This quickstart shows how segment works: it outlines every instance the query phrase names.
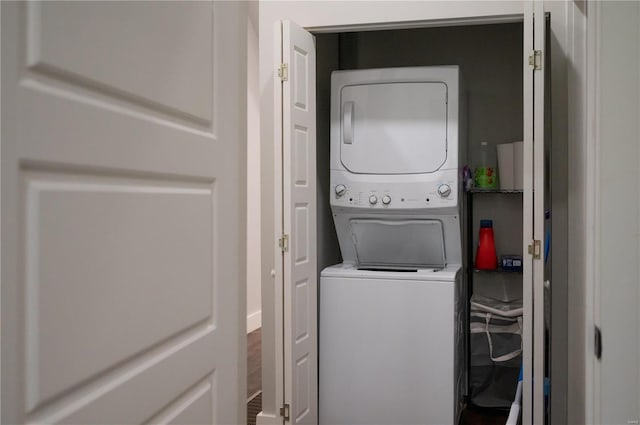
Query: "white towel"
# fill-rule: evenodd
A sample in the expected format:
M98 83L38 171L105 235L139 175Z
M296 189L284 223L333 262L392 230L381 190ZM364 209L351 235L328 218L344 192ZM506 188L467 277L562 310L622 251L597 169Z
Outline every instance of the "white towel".
M515 182L514 179L514 144L510 143L497 145L498 168L499 173L498 173L500 185L500 189L505 190L513 190Z
M513 142L513 153L514 157L513 162L514 168L514 189L519 190L523 190L524 187L523 182L523 142L522 141L518 142Z

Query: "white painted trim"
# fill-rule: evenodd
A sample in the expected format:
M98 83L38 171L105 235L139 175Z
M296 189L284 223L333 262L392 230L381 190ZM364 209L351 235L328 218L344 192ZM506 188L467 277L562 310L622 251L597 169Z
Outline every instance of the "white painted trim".
M533 119L534 136L533 145L533 192L534 197L533 210L533 240L539 240L544 247L545 235L545 117L545 75L548 69L546 50L546 23L543 0L536 0L533 5L534 11L534 49L541 52L542 60L542 69L533 72L534 85L533 90ZM544 256L541 252L541 258L533 261L533 364L533 424L544 424L545 416L544 382L545 374L545 348L544 299Z
M260 328L262 324L262 314L261 310L255 312L248 315L247 318L247 333L253 332L254 331Z
M371 23L348 25L324 26L309 26L304 29L315 34L320 33L329 33L371 31L426 28L474 25L495 24L506 23L523 22L523 14L514 14L512 15L483 16L475 17L457 18L426 20L406 21L399 21L379 23Z
M269 414L265 414L265 413L261 411L257 416L256 419L256 425L280 425L282 424L282 420L274 415Z
M600 362L595 358L593 350L594 344L594 326L600 325L599 303L600 295L600 290L598 278L600 257L599 250L600 217L599 210L599 149L598 142L599 120L599 86L598 82L599 70L599 14L600 6L599 2L588 2L588 7L586 56L587 64L587 78L585 90L586 104L586 164L584 176L586 182L585 186L593 190L585 190L585 201L586 219L584 231L586 253L585 269L585 353L585 422L591 424L600 424Z
M567 61L568 105L568 163L568 211L570 219L568 229L568 301L568 345L567 420L563 423L591 423L586 417L586 411L591 408L591 401L586 393L593 387L590 379L586 376L587 362L591 360L586 338L587 329L586 302L588 287L587 279L591 278L587 260L587 244L586 237L589 232L587 224L587 214L591 213L593 207L587 204L587 193L591 191L587 177L589 170L587 166L587 135L588 131L587 100L589 96L587 88L587 27L588 23L587 12L589 5L586 1L565 2L568 8Z
M528 246L533 240L533 215L534 209L533 188L534 122L533 118L534 110L534 88L533 73L528 63L528 57L534 48L533 29L533 0L524 1L523 50L522 66L523 72L523 168L523 214L522 218L523 240L523 273L522 277L523 293L522 367L523 371L522 400L522 425L531 425L533 417L533 339L533 272L533 261L532 256L527 254Z
M275 414L278 408L284 404L284 314L284 261L283 254L277 242L284 232L283 186L283 98L282 83L274 66L272 79L274 87L273 105L274 121L273 133L274 147L274 233L273 243L274 247L274 274L275 337ZM274 23L274 37L273 41L274 51L274 64L280 65L283 59L282 55L283 45L282 20Z

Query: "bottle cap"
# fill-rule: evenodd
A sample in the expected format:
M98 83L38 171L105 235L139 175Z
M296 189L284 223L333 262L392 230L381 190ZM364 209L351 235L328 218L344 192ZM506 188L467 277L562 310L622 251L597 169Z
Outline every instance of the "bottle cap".
M492 220L480 220L480 227L483 228L492 228Z

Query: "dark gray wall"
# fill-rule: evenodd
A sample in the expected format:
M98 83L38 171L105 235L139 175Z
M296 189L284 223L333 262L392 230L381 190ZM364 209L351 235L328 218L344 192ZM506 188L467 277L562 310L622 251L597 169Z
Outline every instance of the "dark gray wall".
M330 146L330 82L331 72L339 68L339 34L322 34L316 36L316 105L317 133L316 137L317 193L317 228L318 250L317 260L318 274L325 267L342 262L338 243L330 207L330 178L329 174Z
M340 69L351 69L412 66L449 65L460 65L466 89L468 142L468 159L477 158L479 143L486 140L490 145L522 140L523 129L522 36L522 23L486 25L344 33L340 35Z

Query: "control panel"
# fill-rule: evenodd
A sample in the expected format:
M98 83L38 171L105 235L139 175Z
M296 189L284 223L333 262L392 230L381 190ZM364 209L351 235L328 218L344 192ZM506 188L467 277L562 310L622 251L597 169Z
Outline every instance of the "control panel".
M435 176L429 176L421 181L401 181L402 177L397 178L398 182L388 181L384 182L368 181L358 181L352 178L353 175L347 175L337 172L332 174L331 203L337 206L376 209L414 209L456 207L458 203L458 173L456 169L448 172L442 172Z

